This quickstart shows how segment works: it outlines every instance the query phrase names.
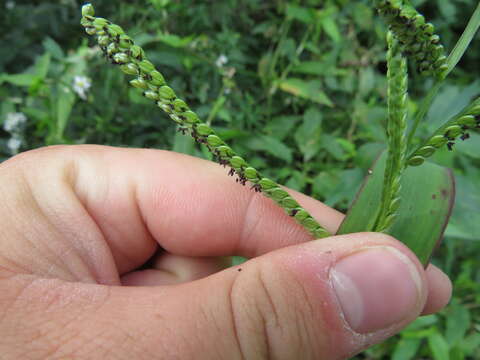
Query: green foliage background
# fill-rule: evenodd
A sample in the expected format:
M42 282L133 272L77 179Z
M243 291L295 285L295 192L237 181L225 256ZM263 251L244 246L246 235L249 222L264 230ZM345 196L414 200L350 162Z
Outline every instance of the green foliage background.
M367 0L305 0L233 0L211 1L137 0L126 2L93 1L98 14L122 25L147 52L150 59L161 69L173 88L241 154L264 173L289 187L305 192L341 210L346 210L375 156L385 143L384 126L386 111L385 26ZM106 65L98 48L91 48L79 23L81 2L73 0L46 2L32 1L1 1L0 23L0 125L10 112L23 112L29 119L21 130L23 151L50 144L98 143L118 146L163 148L209 158L208 152L177 132L173 123L157 108L128 86L123 74L111 65ZM457 182L457 199L454 213L443 243L433 261L448 273L454 281L454 297L450 306L440 314L420 318L397 337L359 355L357 359L480 359L480 188L480 135L472 134L472 139L456 145L455 152L439 151L432 160L454 169ZM466 55L440 92L418 134L426 136L480 93L480 38L478 34ZM437 28L447 49L452 49L478 2L471 0L412 1ZM412 115L432 83L416 75L412 69L409 106ZM88 76L93 82L84 101L72 90L74 76ZM6 143L12 134L0 129L0 149L2 160L12 155Z

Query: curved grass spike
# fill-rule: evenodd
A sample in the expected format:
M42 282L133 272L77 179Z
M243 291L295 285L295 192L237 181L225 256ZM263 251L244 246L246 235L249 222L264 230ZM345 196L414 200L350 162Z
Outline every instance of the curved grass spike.
M402 56L398 42L394 37L390 30L387 35L388 49L387 56L388 106L387 134L388 142L388 154L386 162L386 167L383 186L380 211L374 231L385 232L390 228L394 221L398 209L400 205L400 183L405 161L407 150L406 133L408 73L406 59Z
M256 192L261 192L266 196L272 199L316 238L322 238L330 235L323 227L284 190L272 180L264 177L241 157L236 154L208 125L200 121L199 117L190 109L185 102L177 97L173 89L169 87L161 73L157 71L152 63L146 59L144 51L118 26L105 19L94 16L94 9L91 4L87 4L82 7L82 18L81 23L89 35L97 35L97 40L106 57L114 64L119 65L120 69L127 74L137 77L129 83L136 88L142 90L145 97L152 100L176 122L183 133L189 133L197 142L206 146L221 165L230 167L229 176L238 175L237 181L244 186L248 180Z
M408 57L415 60L417 64L419 72L424 75L433 75L442 79L445 77L448 70L447 59L444 48L440 43L440 37L434 33L434 28L433 24L425 22L425 18L412 6L408 0L375 0L376 6L380 13L385 19L391 31L393 32L400 43L402 51Z
M425 159L433 155L435 151L445 145L452 151L456 139L467 140L470 136L468 131L480 128L480 98L478 98L434 132L433 135L423 142L407 159L406 165L415 166L422 165L425 161Z

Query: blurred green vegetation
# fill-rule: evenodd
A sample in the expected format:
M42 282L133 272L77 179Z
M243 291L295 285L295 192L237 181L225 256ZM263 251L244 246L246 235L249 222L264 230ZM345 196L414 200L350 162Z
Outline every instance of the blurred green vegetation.
M319 6L317 0L234 0L212 1L137 0L126 2L93 1L98 14L122 25L162 71L172 87L240 153L265 174L290 187L311 195L343 211L347 209L373 159L385 143L384 126L386 112L385 53L385 27L368 0L326 0ZM125 76L112 65L106 65L98 48L91 47L79 23L81 2L73 0L47 2L33 1L2 1L0 15L0 139L1 161L17 152L51 144L93 143L120 146L163 148L209 158L205 150L177 132L173 123L156 107L126 85ZM434 359L438 360L480 359L480 188L480 136L472 133L472 139L455 145L455 152L439 151L431 161L453 168L457 182L456 206L444 240L433 261L450 275L454 282L454 297L451 305L440 314L420 318L398 336L359 355L356 359ZM480 37L478 33L469 50L441 90L418 134L426 136L480 93ZM447 49L451 50L478 2L471 0L412 1L436 27ZM413 115L432 82L419 77L412 68L410 83L410 110Z

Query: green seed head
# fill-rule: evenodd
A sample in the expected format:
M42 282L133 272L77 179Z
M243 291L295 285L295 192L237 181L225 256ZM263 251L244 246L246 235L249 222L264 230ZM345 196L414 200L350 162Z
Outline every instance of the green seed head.
M128 63L128 64L120 66L121 71L128 75L138 75L138 67L135 65L131 63Z
M107 36L99 36L97 40L99 45L103 47L107 47L110 41L109 37Z
M284 190L278 187L274 189L269 193L274 200L279 201L289 196L289 194Z
M181 114L185 117L185 122L189 124L193 124L201 121L199 120L198 116L195 113L189 110L186 111Z
M428 144L437 148L439 148L446 144L448 140L442 135L437 135L433 137L432 137L429 142Z
M306 211L302 209L303 210L299 210L294 216L297 221L302 222L309 217L309 215Z
M480 99L478 99L474 101L474 104L470 110L469 113L473 115L473 116L477 116L480 115Z
M436 148L432 146L425 146L421 148L415 153L415 154L426 158L431 156L436 150Z
M128 63L129 59L129 58L125 53L121 52L120 52L116 54L115 54L113 58L116 63L119 64L124 64ZM135 74L132 75L136 75L136 72ZM134 66L136 67L135 64ZM132 63L131 65L133 65Z
M148 87L148 85L144 79L139 77L139 78L131 80L130 83L133 87L140 89L147 89Z
M207 142L211 147L216 148L219 146L220 146L224 143L223 142L218 136L214 135L209 135L207 138Z
M434 33L435 29L433 24L431 23L426 23L423 27L423 31L427 34L432 35ZM435 34L434 36L436 36Z
M421 156L413 156L412 158L408 160L408 164L412 166L418 166L424 163L425 159Z
M108 28L107 32L108 30L109 35L113 37L118 36L125 34L123 29L118 25L114 24L109 24L107 30Z
M114 43L110 43L107 48L107 54L111 56L115 55L119 50L116 44Z
M130 48L130 51L132 55L135 59L143 59L144 55L143 49L140 47L136 45L132 45Z
M463 131L461 127L458 125L454 125L447 127L445 130L445 136L447 136L449 138L455 138L460 135Z
M325 230L325 229L319 227L313 231L313 234L316 239L324 238L332 235Z
M474 116L472 115L465 115L461 117L456 121L459 125L462 125L470 127L475 127L476 125L476 121Z
M231 148L225 145L220 145L222 146L218 146L216 149L220 155L220 156L229 158L234 154Z
M258 179L258 171L251 167L248 167L244 169L244 174L247 179L251 181L257 181Z
M94 27L87 26L86 28L85 26L85 32L89 35L94 35L98 32L97 31Z
M107 19L99 17L96 17L93 22L93 26L94 26L99 30L103 29L104 27L108 25L108 23L109 23Z
M208 125L202 123L195 126L195 130L198 134L202 136L206 136L210 135L213 131Z
M294 209L300 206L296 200L289 196L281 200L281 205L289 209Z
M175 114L174 113L170 113L169 115L172 120L181 125L183 125L182 119Z
M318 224L317 223L313 218L309 217L307 218L301 222L302 225L310 231L313 231L317 229L318 228Z
M86 27L91 26L93 26L93 22L94 18L91 19L93 20L90 20L84 17L82 17L81 22L80 22L82 26Z
M158 101L157 104L162 110L168 114L172 114L173 112L172 108L167 104L160 101Z
M187 105L184 101L180 99L176 99L173 103L174 108L176 112L182 113L188 110L188 106Z
M158 93L150 90L148 90L144 92L144 96L149 99L152 100L157 101L159 100L159 96Z
M174 100L176 97L176 95L172 88L171 88L167 86L162 86L159 90L159 94L161 99L166 100Z
M230 164L233 168L237 169L241 169L247 165L247 164L244 159L238 156L233 156L230 160Z
M477 116L480 115L480 104L476 104L478 105L473 106L470 111L470 114L475 115L473 116Z
M390 205L390 209L389 209L391 213L396 213L399 207L401 202L401 199L402 198L398 197L393 200L392 201Z
M133 44L133 40L127 35L124 34L120 36L119 45L120 48L125 49L130 49Z
M155 69L154 65L149 61L147 60L143 60L139 62L138 65L142 72L146 74L151 74L149 73L155 70Z
M155 70L154 70L149 74L152 78L151 83L157 86L162 86L166 84L165 80L162 74L159 72Z
M262 178L259 182L259 184L264 191L272 190L273 189L278 187L278 185L273 181L267 178Z
M93 5L89 3L88 3L82 6L82 16L84 17L88 16L92 16L93 17L95 13Z

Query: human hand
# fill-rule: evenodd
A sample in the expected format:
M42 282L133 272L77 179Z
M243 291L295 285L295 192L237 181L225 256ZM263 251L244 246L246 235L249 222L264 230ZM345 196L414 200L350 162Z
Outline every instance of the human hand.
M394 334L420 314L435 312L448 302L451 290L449 279L432 265L425 271L411 252L399 242L383 234L361 233L309 241L309 235L270 200L235 183L218 164L166 151L123 149L96 146L47 147L20 155L0 164L1 219L0 248L0 352L2 359L320 359L343 359ZM306 196L293 192L298 201L333 233L344 215ZM238 267L226 268L222 257L236 254L254 259ZM149 259L150 269L137 270Z

